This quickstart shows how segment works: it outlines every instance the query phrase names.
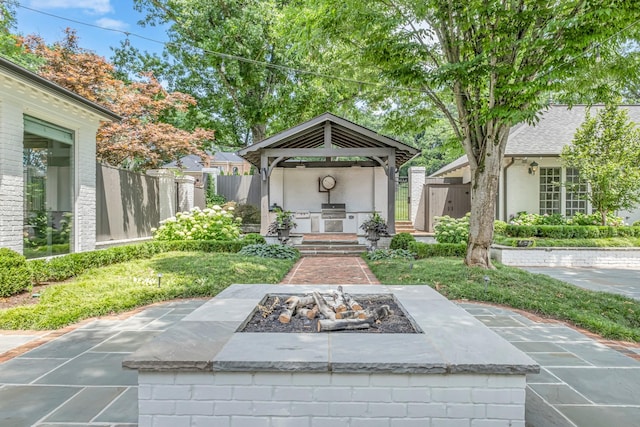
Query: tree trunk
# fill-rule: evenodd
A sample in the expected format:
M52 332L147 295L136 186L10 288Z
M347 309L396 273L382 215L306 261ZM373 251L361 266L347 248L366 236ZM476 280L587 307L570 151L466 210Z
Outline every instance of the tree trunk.
M471 146L483 148L477 158L469 163L471 171L471 211L469 231L469 238L465 262L466 266L476 266L486 268L493 268L490 257L490 249L493 239L493 224L496 217L496 207L503 154L508 136L508 127L494 123L487 125L487 129L495 129L494 133L487 130L486 134L495 135L495 138L486 138L481 141L475 141Z
M266 135L266 124L255 124L251 126L252 144L255 144L265 139Z

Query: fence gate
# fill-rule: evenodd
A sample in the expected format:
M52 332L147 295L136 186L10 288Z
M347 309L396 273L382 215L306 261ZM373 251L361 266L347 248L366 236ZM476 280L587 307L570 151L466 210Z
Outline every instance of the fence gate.
M409 206L410 202L408 176L399 176L398 179L396 189L395 212L395 217L396 221L405 221L409 220Z

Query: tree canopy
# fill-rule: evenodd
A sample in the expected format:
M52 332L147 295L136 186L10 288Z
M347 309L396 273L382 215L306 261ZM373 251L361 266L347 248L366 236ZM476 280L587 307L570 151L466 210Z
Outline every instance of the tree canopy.
M630 210L640 203L640 136L640 132L630 120L626 109L610 104L591 115L588 111L585 121L577 131L571 145L565 146L562 153L562 159L566 166L576 168L582 181L588 183L587 197L594 209L601 214L602 224L606 225L607 213L613 213L619 210Z
M341 112L354 103L354 88L346 88L338 82L314 79L311 75L296 72L296 68L305 68L312 55L298 55L292 48L292 41L287 38L283 18L288 3L277 0L136 0L137 7L147 13L146 25L168 23L170 41L161 57L140 52L131 46L123 46L116 52L115 63L123 74L142 69L152 69L170 88L191 94L197 99L199 112L193 120L217 129L217 141L221 146L238 147L257 142L272 134L326 111Z
M363 3L357 0L309 0L300 25L313 25L321 30L309 38L310 44L321 44L324 37L351 45L352 55L378 70L380 78L392 85L410 86L416 94L442 111L462 143L471 168L471 213L469 243L465 261L468 265L490 267L489 249L493 239L493 223L499 176L510 127L520 122L535 122L540 111L547 105L549 93L559 89L564 81L582 74L594 64L597 54L594 46L612 46L626 39L626 30L640 19L640 9L624 0L598 0L587 2L580 0L470 0L463 2L448 0L427 0L419 2L404 0L382 0Z
M116 166L137 170L155 168L189 154L204 155L203 150L211 144L214 138L214 131L199 129L190 131L179 128L180 116L196 103L192 96L178 92L167 92L152 74L143 75L141 80L127 84L115 78L113 66L102 57L79 47L74 30L67 30L65 39L50 46L37 36L28 36L24 41L30 53L45 61L37 71L42 76L90 100L106 107L123 117L120 123L105 123L100 126L97 137L97 159Z

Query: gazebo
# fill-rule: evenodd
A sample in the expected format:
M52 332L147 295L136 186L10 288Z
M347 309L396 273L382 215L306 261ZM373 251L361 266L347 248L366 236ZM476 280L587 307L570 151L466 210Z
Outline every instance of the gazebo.
M294 213L297 233L357 233L360 225L373 212L379 212L387 221L390 233L395 233L395 210L396 174L399 167L419 153L417 149L330 113L326 113L239 151L239 155L259 169L261 178L261 233L266 234L270 219L269 212L277 207Z

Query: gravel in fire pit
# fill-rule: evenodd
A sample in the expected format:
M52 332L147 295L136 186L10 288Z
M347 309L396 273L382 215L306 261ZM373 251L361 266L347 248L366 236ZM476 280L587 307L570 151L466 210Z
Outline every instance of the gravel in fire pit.
M304 316L294 315L289 323L282 323L277 319L285 306L284 302L293 295L289 294L269 294L260 305L264 307L273 308L271 313L264 317L262 312L257 306L244 326L240 328L239 332L305 333L318 333L317 321L324 318L320 313L315 319L308 319ZM331 331L335 333L419 333L402 309L391 295L357 295L357 300L365 310L374 310L384 305L389 306L392 314L367 329ZM295 295L301 297L305 295Z

